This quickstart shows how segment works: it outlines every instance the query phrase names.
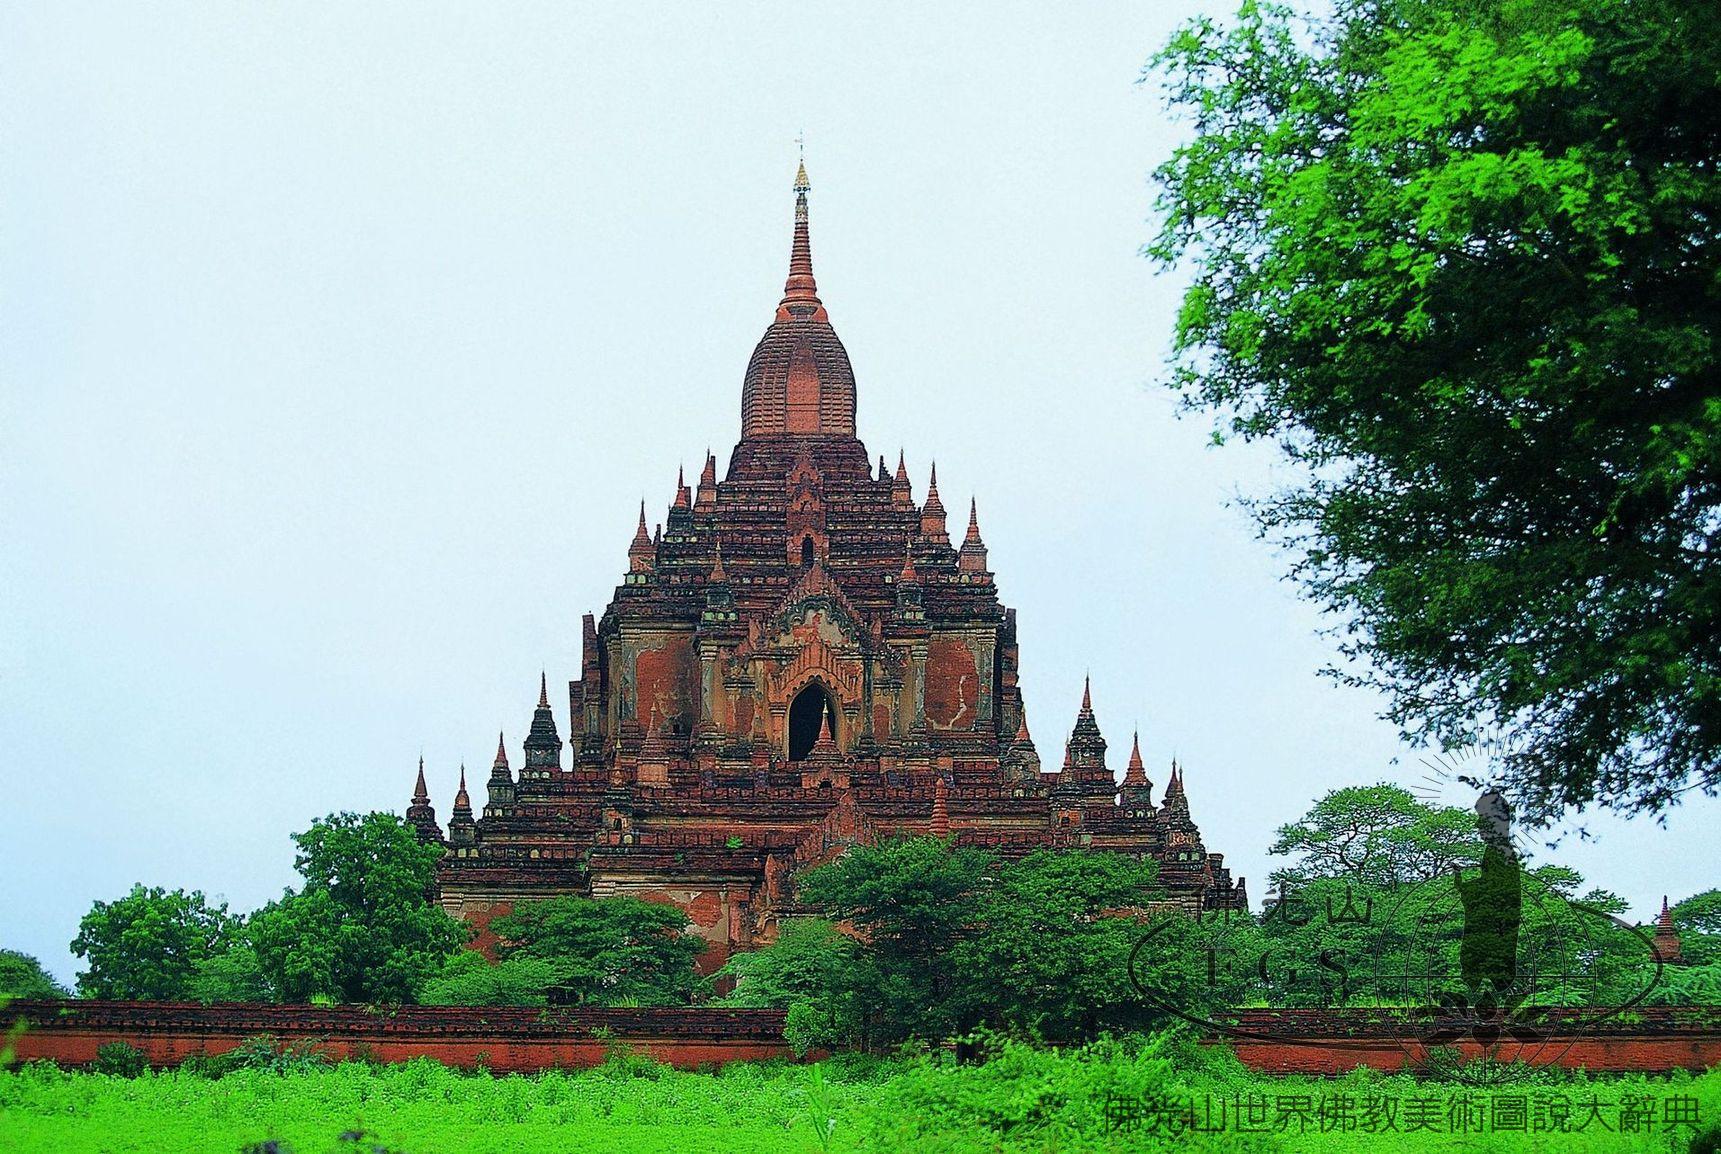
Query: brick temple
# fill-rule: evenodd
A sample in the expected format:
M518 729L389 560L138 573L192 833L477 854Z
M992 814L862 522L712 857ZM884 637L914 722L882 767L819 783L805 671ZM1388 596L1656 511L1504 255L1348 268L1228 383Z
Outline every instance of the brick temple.
M517 770L500 741L481 811L472 809L463 770L446 833L428 800L422 764L408 817L423 837L446 844L438 878L444 908L480 926L518 901L563 894L632 895L678 903L709 942L703 968L773 936L778 918L796 913L795 876L855 846L898 835L933 834L1010 857L1046 847L1088 847L1153 858L1172 897L1187 909L1243 907L1244 887L1202 843L1176 763L1157 806L1137 746L1117 779L1085 685L1060 768L1042 767L1019 688L1016 612L1001 604L972 502L959 544L951 538L934 471L920 501L900 456L893 472L857 439L855 373L814 284L805 167L797 173L789 277L774 316L748 362L741 391L742 433L722 476L710 455L694 487L681 480L661 525L649 532L643 504L622 583L602 616L584 615L580 677L568 683L568 756L544 678Z

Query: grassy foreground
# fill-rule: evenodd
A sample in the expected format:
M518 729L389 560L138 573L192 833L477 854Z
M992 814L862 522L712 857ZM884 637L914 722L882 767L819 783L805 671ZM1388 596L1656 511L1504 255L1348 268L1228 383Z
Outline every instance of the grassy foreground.
M294 1153L449 1154L484 1151L555 1154L606 1151L919 1151L1302 1150L1419 1152L1441 1150L1684 1151L1694 1132L1721 1122L1721 1070L1698 1077L1532 1077L1479 1086L1358 1073L1332 1080L1259 1077L1244 1070L1225 1054L1201 1053L1174 1040L1133 1039L1060 1052L1007 1044L985 1064L959 1066L943 1059L837 1059L820 1065L736 1064L710 1074L680 1072L622 1056L595 1070L503 1077L463 1074L429 1062L240 1070L215 1078L179 1070L130 1078L36 1066L0 1073L0 1149L9 1152L219 1152L230 1154L271 1141ZM1188 1131L1189 1108L1206 1130Z

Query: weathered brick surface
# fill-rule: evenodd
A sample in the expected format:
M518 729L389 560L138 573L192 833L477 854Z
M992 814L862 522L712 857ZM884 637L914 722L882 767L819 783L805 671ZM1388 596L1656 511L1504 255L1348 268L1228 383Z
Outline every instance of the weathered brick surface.
M1486 1046L1470 1038L1441 1046L1469 1061L1480 1058L1598 1072L1662 1072L1676 1069L1703 1070L1721 1063L1721 1007L1637 1009L1615 1013L1604 1010L1577 1009L1553 1014L1536 1040ZM1430 1047L1422 1041L1423 1031L1407 1030L1397 1016L1367 1011L1263 1010L1235 1015L1236 1035L1209 1039L1214 1044L1229 1044L1243 1063L1262 1072L1338 1075L1362 1065L1386 1071L1425 1068L1430 1062Z
M793 1057L782 1037L781 1011L692 1008L623 1010L436 1007L403 1007L387 1012L360 1008L128 1002L20 1001L8 1008L8 1013L27 1024L16 1045L19 1061L49 1059L69 1067L90 1064L103 1044L121 1041L139 1048L153 1066L172 1066L194 1055L216 1056L259 1034L292 1043L311 1043L332 1060L356 1056L398 1062L422 1056L467 1069L482 1065L500 1074L597 1065L618 1047L685 1069L734 1061Z

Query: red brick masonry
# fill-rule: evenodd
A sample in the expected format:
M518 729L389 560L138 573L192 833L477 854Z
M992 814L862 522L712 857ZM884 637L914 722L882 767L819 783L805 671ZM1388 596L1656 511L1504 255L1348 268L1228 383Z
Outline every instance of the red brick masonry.
M1701 1070L1721 1064L1721 1007L1658 1007L1621 1012L1581 1008L1554 1012L1542 1029L1543 1037L1525 1042L1505 1040L1490 1051L1472 1038L1451 1042L1444 1048L1457 1051L1466 1060L1482 1057L1603 1072L1659 1072L1677 1069ZM1233 1014L1234 1033L1224 1038L1246 1065L1266 1073L1340 1074L1363 1064L1381 1070L1419 1069L1428 1066L1431 1048L1419 1039L1417 1030L1405 1030L1403 1017L1374 1011L1262 1010Z
M19 1001L4 1016L24 1018L27 1027L17 1046L19 1060L50 1059L69 1066L88 1064L102 1044L124 1041L140 1049L154 1066L171 1066L193 1055L219 1055L251 1037L267 1033L284 1042L312 1042L330 1058L364 1056L394 1062L424 1055L461 1068L484 1065L499 1073L595 1065L618 1046L682 1068L733 1061L793 1057L782 1036L781 1011L701 1008L649 1009L554 1009L412 1006L390 1010L338 1007L79 1001ZM1601 1071L1661 1071L1721 1065L1721 1007L1639 1009L1613 1018L1589 1009L1563 1012L1549 1023L1546 1041L1501 1046L1496 1058ZM1370 1011L1264 1010L1235 1014L1236 1036L1226 1039L1246 1064L1262 1072L1338 1074L1363 1064L1385 1070L1422 1067L1429 1049L1389 1017ZM1470 1059L1482 1055L1481 1044L1471 1041L1453 1046Z
M312 1042L329 1058L364 1056L390 1062L425 1056L462 1068L484 1065L498 1073L596 1065L618 1046L684 1069L733 1061L794 1057L782 1036L783 1011L701 1008L649 1009L589 1009L414 1006L384 1009L236 1004L31 1000L16 1002L0 1013L8 1021L22 1016L27 1026L17 1044L18 1060L51 1059L69 1067L91 1063L101 1045L121 1041L139 1048L153 1066L170 1066L194 1055L218 1055L257 1035L267 1034L285 1042Z

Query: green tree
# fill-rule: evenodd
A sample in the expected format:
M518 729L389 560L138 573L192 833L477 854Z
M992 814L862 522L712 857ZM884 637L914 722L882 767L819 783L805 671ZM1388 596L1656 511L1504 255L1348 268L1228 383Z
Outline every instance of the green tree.
M1322 878L1338 878L1377 887L1427 880L1449 872L1454 865L1472 863L1480 858L1481 844L1474 813L1459 808L1426 804L1401 787L1381 784L1363 787L1347 787L1328 792L1299 820L1280 827L1270 853L1297 856L1296 864L1274 870L1269 879L1276 890Z
M1253 504L1264 532L1289 547L1306 592L1344 624L1345 679L1381 687L1406 735L1461 747L1493 729L1507 736L1497 775L1528 819L1600 800L1619 810L1661 810L1692 785L1712 793L1721 782L1721 397L1716 336L1721 308L1721 0L1340 0L1311 27L1285 9L1248 0L1230 27L1195 20L1154 60L1174 106L1193 120L1193 137L1160 169L1162 231L1149 253L1194 275L1176 323L1175 384L1190 406L1212 411L1225 437L1273 441L1299 468L1300 482Z
M305 883L251 916L247 932L263 978L287 1002L324 997L346 1002L409 1002L469 935L469 929L430 900L441 847L421 842L412 828L394 814L339 813L318 821L293 838L298 848L295 864Z
M1688 962L1699 965L1721 963L1721 890L1711 889L1691 896L1675 904L1670 911L1676 930L1680 936L1682 957Z
M706 943L687 931L691 919L678 907L629 897L597 899L570 896L525 903L490 923L501 943L502 966L536 963L548 977L556 998L591 1005L686 1005L704 986L693 965Z
M1144 928L1122 912L1164 900L1155 865L1113 853L1044 849L996 868L996 881L981 890L975 931L954 947L954 965L962 980L965 1024L988 1024L1058 1041L1090 1037L1101 1030L1141 1027L1153 1017L1130 982L1129 958ZM1196 960L1192 951L1183 950L1184 961Z
M549 990L560 982L561 975L556 963L529 957L506 958L495 964L476 950L460 950L448 959L440 973L425 983L418 1000L427 1004L544 1006L549 1003Z
M1476 815L1458 808L1427 805L1393 786L1331 790L1298 821L1282 827L1272 852L1298 858L1272 874L1279 887L1260 919L1266 958L1261 996L1272 1005L1307 1006L1376 1001L1403 1006L1464 993L1461 949L1467 924L1457 879L1480 864L1483 849ZM1628 907L1616 894L1584 886L1582 875L1566 866L1517 862L1519 902L1515 960L1520 994L1540 1004L1620 1004L1639 994L1648 984L1654 966L1641 938L1613 920Z
M998 863L988 854L974 849L960 849L941 839L921 837L852 848L832 862L810 872L798 885L799 897L828 917L854 925L868 943L857 963L853 986L865 1007L861 1034L868 1043L914 1036L941 1038L962 1027L963 1009L954 950L977 926L981 909L981 888Z
M223 1002L267 1002L277 1000L274 990L263 973L255 949L249 943L246 930L241 929L240 939L223 952L206 957L197 963L186 986L186 997L206 1003Z
M52 977L35 957L14 950L0 949L0 1000L25 998L36 999L64 998L70 996L68 990Z
M71 944L73 954L88 961L88 969L77 977L78 992L84 997L106 999L176 1000L187 998L190 982L200 963L227 950L238 926L224 904L210 905L200 891L168 890L136 884L127 895L112 902L97 902L81 921L78 934Z
M833 1046L860 1040L861 1007L853 976L860 945L827 920L818 918L792 918L780 923L775 941L761 948L733 955L716 976L735 979L734 989L718 1003L732 1006L788 1009L794 1014L802 1053L811 1046Z

